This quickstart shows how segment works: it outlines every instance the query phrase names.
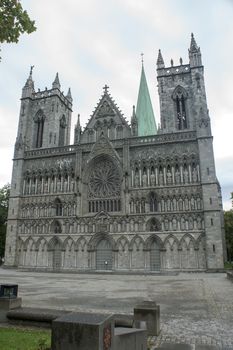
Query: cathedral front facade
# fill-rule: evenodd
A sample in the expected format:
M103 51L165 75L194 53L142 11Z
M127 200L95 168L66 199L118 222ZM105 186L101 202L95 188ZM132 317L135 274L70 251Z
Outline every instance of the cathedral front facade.
M70 144L70 133L72 102L70 90L66 96L60 91L60 84L58 74L49 90L35 92L31 71L22 92L20 115L14 155L6 241L5 266L45 270L99 271L140 271L149 272L218 269L223 267L224 239L221 193L220 187L216 177L209 112L207 106L201 53L192 34L189 52L189 64L184 64L181 58L178 67L171 60L171 65L166 68L160 50L157 61L157 75L160 104L160 126L157 130L143 65L137 105L133 110L130 123L125 119L110 95L109 88L105 86L99 102L85 128L81 128L79 116L75 129L74 143Z

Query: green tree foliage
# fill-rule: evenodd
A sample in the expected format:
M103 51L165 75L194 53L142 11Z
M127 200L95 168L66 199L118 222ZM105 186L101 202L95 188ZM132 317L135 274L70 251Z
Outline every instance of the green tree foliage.
M12 43L17 43L21 34L26 33L30 34L36 30L35 21L31 20L28 15L27 11L23 10L22 6L18 0L0 0L0 44L5 42L9 43L14 42Z
M7 184L0 188L0 262L1 260L1 259L4 255L5 244L6 230L7 219L8 211L8 207L10 191L10 186L11 185Z
M226 245L227 251L228 261L233 261L233 209L224 212L224 219L225 229L226 241ZM231 194L231 198L233 201L233 191ZM232 204L233 206L233 203Z

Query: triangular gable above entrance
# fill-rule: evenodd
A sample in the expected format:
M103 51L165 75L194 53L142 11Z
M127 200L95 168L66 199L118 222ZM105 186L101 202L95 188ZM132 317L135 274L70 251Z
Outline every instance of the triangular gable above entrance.
M82 137L82 142L93 142L98 138L100 130L103 130L106 135L108 135L111 140L116 138L129 137L131 132L127 121L111 96L108 91L108 88L105 84L104 92L88 122L83 132ZM97 136L96 138L91 135L96 134Z

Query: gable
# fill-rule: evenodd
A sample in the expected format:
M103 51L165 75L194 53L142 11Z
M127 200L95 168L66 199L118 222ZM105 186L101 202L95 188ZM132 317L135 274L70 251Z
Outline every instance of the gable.
M130 136L131 131L127 121L118 107L113 100L111 96L108 92L106 85L104 88L104 93L101 98L99 102L88 122L84 130L81 138L83 142L94 142L99 138L101 131L112 140L117 138L121 138Z

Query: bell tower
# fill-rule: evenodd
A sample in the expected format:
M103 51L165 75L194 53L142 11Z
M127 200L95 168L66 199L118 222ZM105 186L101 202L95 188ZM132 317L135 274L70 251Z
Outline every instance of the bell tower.
M204 67L202 66L201 53L200 49L197 45L193 34L192 33L189 54L189 63L184 65L182 57L179 60L179 64L174 64L174 60L171 59L170 65L166 67L164 61L161 50L159 50L157 61L157 72L158 88L160 103L161 125L161 132L164 133L176 132L196 129L196 121L200 112L200 107L205 114L207 113L207 107L204 80Z

